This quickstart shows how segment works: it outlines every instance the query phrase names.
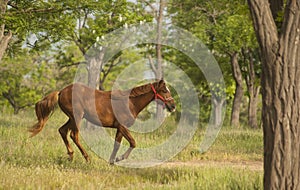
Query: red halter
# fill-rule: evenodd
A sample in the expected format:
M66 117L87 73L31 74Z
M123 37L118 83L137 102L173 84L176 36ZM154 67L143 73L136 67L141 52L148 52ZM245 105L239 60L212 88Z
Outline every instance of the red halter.
M159 94L158 94L153 85L152 83L151 85L152 91L153 91L155 96L155 100L160 99L164 104L168 101L174 99L170 97L171 98L165 98Z
M152 91L153 91L155 96L155 100L159 99L163 101L165 103L166 102L164 98L165 97L163 97L159 94L158 94L153 85L152 83L151 85Z

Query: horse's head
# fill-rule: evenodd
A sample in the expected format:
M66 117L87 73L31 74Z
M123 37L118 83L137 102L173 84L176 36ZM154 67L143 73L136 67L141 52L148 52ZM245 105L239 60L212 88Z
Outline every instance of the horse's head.
M151 87L153 91L155 96L154 95L155 100L161 100L164 105L165 105L169 112L174 112L176 108L175 102L172 96L170 91L166 85L167 84L163 81L165 80L160 80L158 83L157 87L154 87L152 84Z

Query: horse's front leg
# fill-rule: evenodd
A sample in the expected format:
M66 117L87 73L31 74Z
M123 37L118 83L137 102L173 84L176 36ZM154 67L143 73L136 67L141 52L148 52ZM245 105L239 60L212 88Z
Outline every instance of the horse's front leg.
M126 152L121 156L116 159L116 162L123 160L128 158L132 150L136 147L136 143L132 136L131 135L129 131L126 127L122 126L119 129L124 137L125 137L128 142L129 142L130 146Z
M118 129L116 134L114 146L113 151L110 157L109 162L110 164L114 164L117 152L118 152L121 142L123 135L120 131L119 129Z
M121 156L116 158L116 162L118 162L128 158L130 154L133 149L133 147L129 147L125 153Z

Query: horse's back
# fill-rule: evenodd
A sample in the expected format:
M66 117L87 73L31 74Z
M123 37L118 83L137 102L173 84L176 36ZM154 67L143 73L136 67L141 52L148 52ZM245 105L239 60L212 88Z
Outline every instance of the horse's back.
M91 88L83 84L78 83L74 83L65 87L65 88L60 91L59 104L62 110L69 116L73 117L75 112L77 114L81 117L83 117L95 124L104 126L108 126L113 125L114 116L113 114L110 97L111 97L111 93L107 91L102 91Z

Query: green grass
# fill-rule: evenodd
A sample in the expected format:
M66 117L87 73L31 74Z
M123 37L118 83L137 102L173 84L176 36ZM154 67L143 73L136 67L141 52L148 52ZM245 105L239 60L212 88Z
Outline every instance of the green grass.
M201 168L187 167L174 167L170 168L158 167L147 169L135 169L121 168L114 166L108 166L102 163L103 166L94 168L78 167L73 168L70 166L64 167L55 165L49 166L35 166L25 167L7 164L1 167L6 174L0 174L1 188L8 189L14 188L17 189L21 188L34 189L40 188L47 189L52 189L56 188L63 189L143 189L151 189L155 188L160 189L261 189L262 177L260 173L251 171L238 170L229 168L224 168L220 169L205 167Z
M170 160L171 162L186 163L191 163L186 165L176 164L172 165L164 164L155 167L138 169L115 166L111 166L105 161L96 155L84 144L91 158L92 163L86 163L84 159L72 142L72 145L75 151L73 163L68 161L65 147L57 130L64 122L66 118L61 112L56 111L43 131L34 138L29 138L27 128L35 123L35 115L33 110L16 115L0 114L0 170L0 189L154 189L262 189L262 170L255 170L245 167L234 167L225 163L234 162L261 162L263 158L262 145L262 132L258 130L237 129L223 128L218 137L209 151L203 154L199 154L199 146L205 130L197 130L192 140L183 151ZM154 133L149 135L134 133L138 146L140 145L144 147L150 146L167 137L173 123L169 120L164 128L159 129ZM204 164L209 161L221 163L215 166L212 164ZM114 130L109 130L109 133L114 134ZM201 165L197 164L192 163L202 163Z

